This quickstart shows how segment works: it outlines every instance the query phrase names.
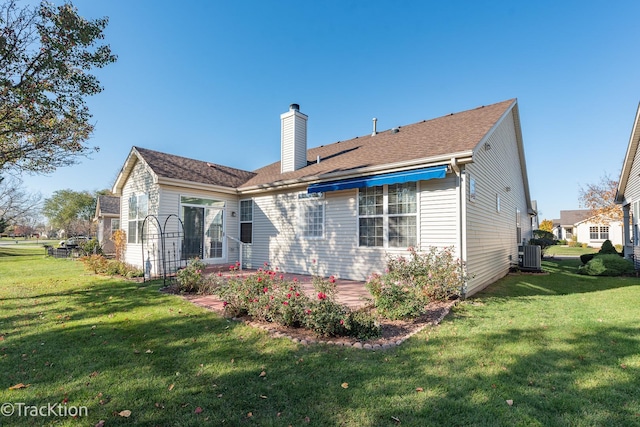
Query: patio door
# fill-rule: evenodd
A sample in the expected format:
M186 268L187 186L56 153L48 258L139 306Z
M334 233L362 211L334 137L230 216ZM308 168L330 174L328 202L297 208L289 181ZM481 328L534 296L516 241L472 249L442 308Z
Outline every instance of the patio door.
M184 245L183 249L185 257L188 259L197 257L210 263L223 262L225 259L224 208L224 202L212 200L182 197L182 217L184 229Z

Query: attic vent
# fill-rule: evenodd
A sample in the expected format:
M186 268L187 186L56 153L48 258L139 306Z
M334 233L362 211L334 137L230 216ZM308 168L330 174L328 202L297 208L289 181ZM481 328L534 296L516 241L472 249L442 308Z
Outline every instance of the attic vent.
M392 128L392 133L397 133L401 130L397 127L393 127L395 128Z

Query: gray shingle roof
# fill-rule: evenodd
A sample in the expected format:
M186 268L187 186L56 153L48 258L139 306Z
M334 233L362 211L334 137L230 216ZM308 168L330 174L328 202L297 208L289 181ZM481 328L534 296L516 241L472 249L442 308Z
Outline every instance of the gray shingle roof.
M320 177L324 174L392 164L400 162L468 151L472 151L483 138L516 101L512 99L506 101L400 127L397 132L390 130L381 132L374 136L368 135L313 148L307 151L308 166L291 172L281 173L280 162L276 162L255 171L255 175L241 185L239 189L255 186L268 185L275 182L316 177ZM315 162L319 155L321 159L320 163Z
M560 225L564 226L573 225L586 219L591 216L590 210L586 209L579 210L561 210L560 213L561 218L560 219Z
M101 214L107 214L120 215L120 197L114 196L100 195L102 196L98 196L97 206L99 206Z
M220 165L207 162L164 153L139 147L133 147L151 168L159 177L163 177L232 188L237 188L256 174L251 172Z

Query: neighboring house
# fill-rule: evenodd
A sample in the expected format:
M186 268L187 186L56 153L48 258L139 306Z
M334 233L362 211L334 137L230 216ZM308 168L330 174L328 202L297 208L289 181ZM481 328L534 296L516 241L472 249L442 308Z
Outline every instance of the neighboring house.
M380 132L374 126L373 134L307 149L307 118L295 103L281 117L281 161L251 172L140 148L133 147L113 187L113 192L122 196L121 221L128 235L126 261L149 269L157 275L168 258L201 256L207 263L234 263L242 256L243 264L258 267L265 263L290 273L330 275L358 280L385 269L387 255L408 255L407 247L453 247L456 255L464 261L471 276L466 294L476 292L506 274L518 258L518 246L532 237L532 224L538 224L530 196L517 103L515 99ZM142 225L147 215L153 215L149 229L142 231ZM165 234L165 244L158 238L159 230Z
M605 240L610 240L613 245L622 245L623 240L622 231L622 223L619 221L601 220L591 215L591 211L587 209L582 209L578 210L560 210L561 219L553 219L554 228L552 233L560 240L575 241L586 244L590 247L599 248Z
M590 215L589 210L584 209L580 210L560 210L560 219L553 219L553 233L557 239L571 241L576 236L577 238L576 228L576 224L587 219Z
M97 198L95 215L93 220L97 223L97 239L101 246L105 254L115 254L115 246L112 237L112 232L120 228L120 197L102 195Z
M621 172L616 195L616 203L621 204L623 209L624 251L625 257L634 260L636 269L640 268L640 161L638 154L638 147L640 144L640 104L637 110Z

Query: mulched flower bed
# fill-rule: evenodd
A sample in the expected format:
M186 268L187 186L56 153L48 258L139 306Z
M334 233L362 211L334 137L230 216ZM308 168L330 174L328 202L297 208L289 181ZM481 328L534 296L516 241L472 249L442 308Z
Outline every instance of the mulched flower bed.
M399 345L408 338L419 332L426 327L439 324L450 311L451 307L455 305L456 301L448 301L446 302L435 302L428 305L426 313L416 319L408 320L396 320L382 319L380 323L382 336L378 338L366 341L358 340L352 337L319 337L312 331L302 328L285 327L274 323L253 321L247 317L241 319L249 324L269 331L272 336L281 337L288 337L293 340L304 344L321 343L371 349L386 348Z

